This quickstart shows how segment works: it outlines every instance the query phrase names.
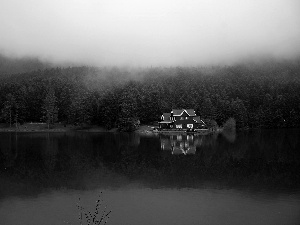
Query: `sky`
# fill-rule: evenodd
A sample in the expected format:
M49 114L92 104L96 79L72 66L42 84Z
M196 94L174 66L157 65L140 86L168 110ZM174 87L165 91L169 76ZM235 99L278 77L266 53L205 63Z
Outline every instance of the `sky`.
M100 66L195 66L213 64L231 64L243 59L262 57L269 57L288 58L300 55L300 0L294 0L0 0L0 53L10 56L17 57L29 56L56 62L70 62Z

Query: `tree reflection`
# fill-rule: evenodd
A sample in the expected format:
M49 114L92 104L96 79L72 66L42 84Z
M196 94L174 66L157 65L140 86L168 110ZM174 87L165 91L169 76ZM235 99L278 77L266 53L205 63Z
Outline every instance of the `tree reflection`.
M234 130L224 130L222 133L222 134L226 139L228 141L232 143L234 143L236 139L236 131Z
M229 183L233 185L238 184L247 186L253 184L259 186L263 185L291 187L300 187L300 152L299 129L290 130L259 130L239 131L237 137L229 139L222 134L218 134L202 136L181 134L173 135L160 134L156 136L143 136L133 133L78 133L29 133L25 134L3 133L0 137L0 189L5 177L9 181L6 185L8 193L13 185L23 191L21 184L29 184L36 187L65 187L77 189L102 185L103 179L111 179L117 175L132 179L142 179L150 183L155 182L170 183L170 185L189 185L196 181L201 182L206 180ZM182 183L183 179L187 183Z

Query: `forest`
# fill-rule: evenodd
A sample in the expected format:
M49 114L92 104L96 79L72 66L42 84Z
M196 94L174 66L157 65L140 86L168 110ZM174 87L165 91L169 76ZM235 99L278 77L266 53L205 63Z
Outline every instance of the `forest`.
M1 72L0 77L0 122L10 124L20 124L28 122L45 122L49 124L57 123L81 125L95 125L102 126L108 129L125 126L138 120L143 124L151 124L159 120L162 113L177 108L193 108L200 117L208 121L216 121L218 125L222 125L227 119L233 117L236 121L237 128L265 128L300 127L300 58L291 60L266 60L259 62L246 62L228 66L176 67L150 67L146 68L116 67L91 67L85 66L75 67L38 69L30 72L16 73L12 74Z

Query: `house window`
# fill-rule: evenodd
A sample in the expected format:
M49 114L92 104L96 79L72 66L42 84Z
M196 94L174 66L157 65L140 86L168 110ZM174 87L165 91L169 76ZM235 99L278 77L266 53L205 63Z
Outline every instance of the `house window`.
M189 117L186 117L186 121L188 118Z
M184 120L184 117L181 117L180 120Z

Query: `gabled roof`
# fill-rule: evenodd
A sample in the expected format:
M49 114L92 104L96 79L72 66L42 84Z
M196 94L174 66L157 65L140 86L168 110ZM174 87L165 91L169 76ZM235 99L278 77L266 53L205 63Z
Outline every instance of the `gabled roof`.
M198 117L194 117L193 120L197 123L201 123L205 124L203 120L200 119L200 116L196 116Z
M185 111L191 116L196 116L194 109L186 109Z
M172 113L163 113L163 115L161 117L162 121L158 123L172 123L171 118L170 120L171 114Z
M183 109L172 109L173 116L180 115L183 111Z
M173 109L172 112L173 112L173 116L181 116L183 112L185 112L190 116L196 116L194 109Z
M163 121L170 121L171 113L163 113L162 118L163 116Z
M196 116L198 117L194 117L193 119L196 123L200 123L200 116Z

